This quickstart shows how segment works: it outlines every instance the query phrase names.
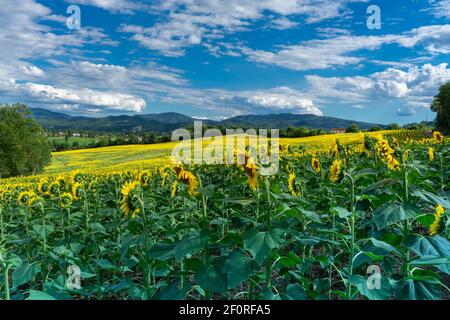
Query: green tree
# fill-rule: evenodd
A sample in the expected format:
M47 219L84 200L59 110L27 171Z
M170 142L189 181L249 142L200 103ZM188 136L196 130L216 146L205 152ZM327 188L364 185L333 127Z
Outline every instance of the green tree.
M401 128L402 127L398 124L396 123L392 123L387 126L387 130L400 130Z
M51 159L51 146L47 139L44 131L39 123L30 117L31 112L26 105L19 104L13 105L0 105L0 177L4 178L14 176L35 174L42 171Z
M357 124L353 124L351 125L347 128L345 132L348 133L356 133L361 131L361 130Z
M435 124L437 129L447 134L450 133L450 82L447 82L439 88L439 93L435 96L431 105L431 110L437 113Z

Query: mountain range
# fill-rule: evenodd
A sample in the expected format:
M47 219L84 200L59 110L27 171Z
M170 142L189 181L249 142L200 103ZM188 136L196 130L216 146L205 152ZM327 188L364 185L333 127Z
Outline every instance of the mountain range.
M100 117L99 118L78 116L72 116L64 113L56 112L40 108L30 108L32 115L44 128L54 130L77 130L111 132L148 131L163 132L169 132L178 128L189 126L193 126L194 121L199 120L182 114L173 112L156 114L124 115ZM329 130L335 128L346 128L352 124L356 124L362 129L369 129L374 126L385 127L378 124L348 120L325 116L319 116L308 114L298 114L285 113L281 114L255 115L242 115L220 121L206 120L202 121L211 126L221 126L231 128L238 128L273 129L286 129L291 126L295 127L318 128Z

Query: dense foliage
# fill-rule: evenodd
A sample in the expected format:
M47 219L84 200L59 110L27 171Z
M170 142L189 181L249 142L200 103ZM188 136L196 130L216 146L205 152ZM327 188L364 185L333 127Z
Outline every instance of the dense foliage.
M28 175L41 172L46 165L50 162L51 157L49 144L42 128L38 122L29 117L31 111L24 105L17 104L13 105L0 105L0 177L4 178L13 176Z
M436 121L436 127L445 133L450 133L450 82L449 82L441 86L438 93L435 97L432 103L431 107L432 111L437 112Z
M65 176L45 176L36 181L0 184L0 270L4 280L0 286L1 297L9 299L106 299L390 299L440 299L448 296L450 247L449 238L449 151L445 139L436 132L433 138L415 140L417 133L399 132L388 137L367 135L362 144L342 145L337 141L326 146L327 152L307 151L300 147L283 146L280 172L275 176L261 177L259 166L248 151L241 149L235 152L246 157L243 165L184 167L178 164L169 164L156 170L144 170L99 174L75 171ZM80 267L81 288L68 286L73 266Z

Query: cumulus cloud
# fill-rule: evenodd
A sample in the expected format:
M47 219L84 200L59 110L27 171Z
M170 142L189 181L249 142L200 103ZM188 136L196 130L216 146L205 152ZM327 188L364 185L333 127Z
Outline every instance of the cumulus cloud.
M7 81L0 82L0 91L7 91L10 95L14 95L31 100L36 100L42 103L44 102L50 104L72 106L77 106L81 105L99 107L111 110L116 110L134 112L140 112L146 107L146 103L143 99L131 95L112 92L97 91L86 88L80 89L72 89L53 87L55 86L26 82L28 83L19 83L12 80Z
M431 6L430 10L428 10L434 17L439 18L443 18L450 19L450 1L446 0L429 0L429 2Z
M405 71L393 68L389 68L381 72L378 72L366 77L357 76L353 77L335 77L327 78L314 75L305 76L310 85L309 93L313 98L323 103L332 101L336 102L352 104L361 104L373 102L382 103L388 101L394 101L405 106L398 109L397 113L403 115L412 115L416 108L428 108L440 85L450 80L450 69L446 63L434 66L430 64L426 64L420 67L414 67L410 68Z
M443 53L450 52L450 24L445 25L435 25L416 28L398 35L394 34L379 36L361 36L343 35L325 39L311 40L298 45L283 46L277 51L254 50L249 48L243 48L242 52L247 55L249 60L262 63L299 71L317 69L325 69L348 65L352 65L357 64L365 60L364 56L355 54L359 51L364 50L378 50L382 45L392 44L396 44L403 47L410 48L418 45L422 45L431 53Z
M233 108L241 109L241 113L247 113L290 112L300 114L306 114L323 115L322 111L317 107L314 104L310 97L299 91L286 87L280 87L267 90L258 90L235 92L218 92L217 97L219 101L216 103L227 105Z

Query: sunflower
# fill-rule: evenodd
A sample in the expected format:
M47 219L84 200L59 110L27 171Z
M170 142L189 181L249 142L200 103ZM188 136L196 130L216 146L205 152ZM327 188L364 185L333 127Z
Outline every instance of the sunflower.
M337 159L336 158L333 162L331 167L330 168L330 181L335 182L339 181L341 172L341 161Z
M315 157L317 156L313 156L313 157L311 161L311 165L314 170L315 171L317 172L315 173L320 173L321 169L319 160Z
M71 193L66 192L62 194L61 193L60 200L60 204L61 208L66 208L70 207L73 201L73 197Z
M301 195L301 192L299 188L297 188L296 181L295 182L296 177L295 173L290 173L288 179L288 188L292 195L298 197Z
M17 199L17 202L21 205L31 206L33 197L34 198L38 196L32 191L24 191L20 193Z
M143 187L147 187L149 184L151 176L151 173L147 170L144 171L139 174L139 175L138 179Z
M336 157L340 156L339 155L339 147L337 143L336 139L333 139L333 142L329 152L330 154L335 156Z
M403 159L405 162L408 161L409 157L409 154L410 150L405 150L403 154Z
M80 170L75 170L71 172L71 180L72 184L74 184L78 182L82 182L83 180L83 175Z
M175 180L172 185L171 197L172 199L175 198L177 190L178 182Z
M443 142L443 135L438 131L434 131L433 133L433 137L436 142L441 143Z
M59 176L56 177L55 182L57 182L60 186L60 191L65 191L69 189L69 184L66 180L64 176L59 175Z
M122 193L121 208L125 214L125 216L132 215L130 216L134 219L141 211L141 209L135 205L133 199L137 190L140 186L140 183L137 181L133 181L131 182L127 182L122 186L121 195Z
M41 178L38 185L38 192L43 195L47 195L49 191L49 188L50 184L49 180L45 178Z
M194 196L198 194L197 190L198 186L198 181L194 174L192 172L185 170L181 165L177 165L173 168L176 174L177 179L181 182L187 185L188 185L188 191L191 196Z
M435 152L433 148L431 147L429 147L428 152L428 156L430 161L434 161L435 157Z
M399 170L400 168L400 164L398 160L392 155L387 155L386 161L387 161L388 168L391 170Z
M60 184L56 181L55 181L51 183L48 188L48 192L47 194L51 196L55 196L59 194L60 190Z
M430 236L433 236L438 234L441 226L441 220L444 213L444 209L442 205L438 205L436 208L434 216L435 217L434 221L429 228L429 232Z
M80 182L75 182L72 186L72 196L73 200L76 200L81 198L83 194L83 184Z

